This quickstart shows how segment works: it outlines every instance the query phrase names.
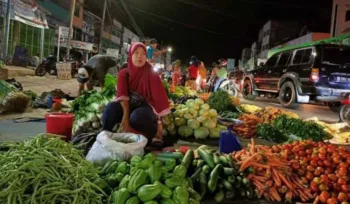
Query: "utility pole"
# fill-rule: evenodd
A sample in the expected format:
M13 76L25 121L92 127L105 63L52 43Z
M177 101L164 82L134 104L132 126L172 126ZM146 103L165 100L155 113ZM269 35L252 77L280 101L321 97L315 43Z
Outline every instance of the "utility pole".
M98 47L98 52L101 53L102 42L103 38L104 26L105 18L107 6L107 1L109 0L104 0L103 14L102 19L100 31L100 39Z
M71 0L71 4L70 19L70 24L68 36L67 51L67 56L69 59L70 55L70 51L71 41L71 37L73 30L73 23L74 15L76 0Z
M2 56L6 58L8 56L9 48L9 42L10 28L11 18L10 20L11 16L11 0L8 0L7 3L7 9L6 20L5 37L5 56Z

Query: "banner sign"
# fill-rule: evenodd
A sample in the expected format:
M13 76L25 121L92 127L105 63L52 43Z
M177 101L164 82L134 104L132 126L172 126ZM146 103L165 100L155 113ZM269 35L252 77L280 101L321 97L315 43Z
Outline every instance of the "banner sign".
M49 29L48 24L44 13L39 10L34 4L32 5L27 4L29 3L25 3L21 0L8 0L13 2L12 6L13 6L12 12L11 13L11 17L12 19L37 28L42 28Z

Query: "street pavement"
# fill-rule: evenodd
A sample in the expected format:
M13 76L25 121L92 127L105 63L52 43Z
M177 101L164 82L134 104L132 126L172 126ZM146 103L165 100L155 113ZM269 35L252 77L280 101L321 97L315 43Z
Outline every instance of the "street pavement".
M44 118L46 111L42 110L37 110L33 109L23 114L0 115L0 141L17 140L22 140L24 139L46 131L46 126L45 122L31 122L17 123L13 122L13 119L23 117L33 117ZM46 91L50 91L56 89L61 89L64 93L69 93L73 96L77 94L78 85L76 79L66 80L58 80L51 76L44 77L29 76L25 77L21 77L15 78L20 82L21 82L25 90L31 90L39 94ZM321 120L331 122L338 122L338 115L330 111L327 106L323 106L314 104L304 104L293 110L302 118L318 117ZM248 101L241 99L242 103L245 103L255 105L262 107L271 106L282 108L276 99L257 98L253 101Z

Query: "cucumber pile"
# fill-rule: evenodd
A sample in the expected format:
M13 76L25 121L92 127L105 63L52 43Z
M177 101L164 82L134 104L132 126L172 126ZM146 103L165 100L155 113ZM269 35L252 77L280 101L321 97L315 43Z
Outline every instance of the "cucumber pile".
M251 199L256 196L250 181L246 178L247 172L238 173L239 166L232 159L232 154L222 154L211 148L205 145L201 145L196 151L188 150L182 159L180 152L170 153L161 153L157 155L157 159L164 161L172 159L181 160L180 162L187 170L187 176L192 181L194 190L199 193L203 200L205 197L212 198L214 197L216 202L221 202L225 200L233 200L236 198L246 198Z
M235 198L246 198L251 199L255 197L255 194L252 186L250 182L246 177L246 172L238 173L239 166L234 162L233 162L231 154L222 154L213 149L210 149L210 147L203 145L196 150L197 154L191 162L190 168L192 173L191 173L190 177L193 183L194 188L203 198L207 195L212 195L209 197L214 197L217 202L221 202L225 200L232 200ZM186 159L186 155L191 154L190 151L185 154L184 160ZM184 162L188 162L187 160Z

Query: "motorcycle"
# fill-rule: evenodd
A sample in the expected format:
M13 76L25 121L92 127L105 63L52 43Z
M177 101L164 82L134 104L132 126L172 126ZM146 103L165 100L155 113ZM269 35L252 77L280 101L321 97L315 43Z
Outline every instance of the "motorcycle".
M57 75L57 71L56 64L57 59L56 57L52 55L42 61L42 62L35 70L36 77L37 76L41 76L41 77L46 75L46 73L49 73L51 75Z
M233 96L237 96L238 92L236 88L236 86L234 80L229 78L227 78L223 80L218 87L217 91L218 90L223 90L229 93L229 95ZM212 76L214 77L210 77L206 85L205 91L206 89L207 91L208 92L215 92L215 85L217 80L218 80L216 76Z
M76 74L77 74L79 69L82 67L83 67L84 63L83 61L75 61L71 63L71 74L73 78Z
M348 96L343 100L341 102L342 105L339 112L339 118L341 122L349 122L350 120L350 97Z

